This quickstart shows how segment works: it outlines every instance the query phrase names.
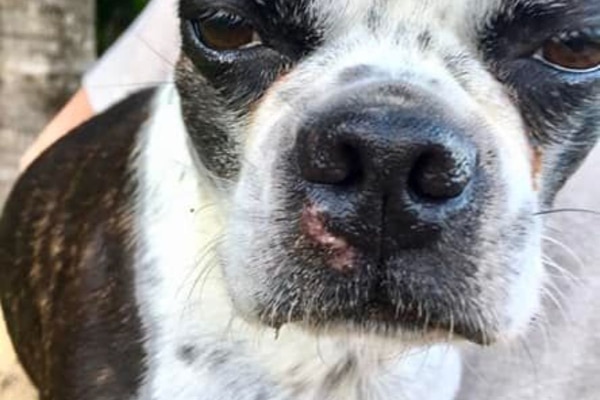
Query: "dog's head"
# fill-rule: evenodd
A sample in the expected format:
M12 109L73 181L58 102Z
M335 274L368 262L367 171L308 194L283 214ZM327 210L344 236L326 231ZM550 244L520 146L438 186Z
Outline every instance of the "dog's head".
M537 310L544 273L541 251L541 218L536 214L550 206L554 196L594 144L600 123L600 3L594 0L181 0L180 9L184 52L178 66L177 85L182 99L184 118L199 159L212 174L227 182L223 192L228 221L219 250L226 279L236 309L244 318L275 326L293 322L314 331L326 329L394 335L399 333L453 331L472 340L485 343L520 333Z

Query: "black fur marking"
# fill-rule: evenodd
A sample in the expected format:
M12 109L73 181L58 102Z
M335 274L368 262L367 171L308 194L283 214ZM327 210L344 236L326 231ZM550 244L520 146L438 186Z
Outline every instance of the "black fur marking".
M376 0L366 13L366 24L369 29L374 32L380 25L382 21L382 17L381 9L384 7L387 0Z
M187 364L192 364L196 361L199 356L199 352L197 348L193 345L182 345L178 350L177 355L180 360Z
M131 239L135 237L132 204L136 189L135 179L130 175L130 160L136 145L136 134L148 118L153 91L143 91L75 130L47 151L31 166L17 183L6 205L0 223L0 294L9 330L22 363L44 400L109 399L135 398L145 369L141 323L134 297L133 245Z
M236 139L230 132L232 122L236 120L236 115L230 111L222 96L200 75L195 66L187 57L183 56L178 65L176 72L176 85L181 98L183 118L192 143L201 162L205 167L219 178L230 179L236 176L240 168L239 155Z
M542 156L544 167L544 203L550 203L557 192L582 161L597 140L600 129L600 72L583 73L579 74L559 71L533 58L533 54L542 46L545 41L562 32L592 28L600 28L600 3L589 0L562 2L507 1L480 34L481 50L495 75L508 87L528 126L532 144Z
M215 1L199 0L182 0L180 11L184 55L177 67L177 85L182 98L184 119L201 162L218 177L228 179L235 177L239 169L239 153L236 146L239 139L232 135L231 126L243 120L250 112L253 106L263 95L276 79L290 69L292 65L312 51L321 41L320 28L310 13L309 0L281 0L263 1L219 0ZM265 42L265 46L238 51L216 52L206 47L194 31L192 23L204 10L224 8L250 21Z
M207 363L207 368L217 371L227 365L230 360L234 358L234 355L228 350L224 348L214 348L207 353L205 358Z
M323 393L329 393L333 391L337 388L344 383L348 376L355 372L357 368L357 362L355 358L350 355L344 360L335 366L326 376L324 380L322 389Z
M256 0L252 1L234 0L182 0L180 10L181 21L196 19L201 11L216 9L227 9L249 20L258 31L268 46L292 59L298 59L319 45L321 38L321 33L314 17L310 12L310 0Z
M432 41L432 37L431 32L427 31L423 31L418 35L417 39L420 47L424 50L428 50L431 46Z
M304 57L320 43L321 35L316 22L310 14L307 0L246 1L226 0L208 2L204 0L182 1L180 16L182 21L183 48L186 55L192 60L200 72L218 92L223 94L224 100L235 108L243 108L259 98L275 79L295 62ZM259 33L265 44L257 48L233 51L217 52L205 46L190 24L205 10L224 9L235 13L248 20Z

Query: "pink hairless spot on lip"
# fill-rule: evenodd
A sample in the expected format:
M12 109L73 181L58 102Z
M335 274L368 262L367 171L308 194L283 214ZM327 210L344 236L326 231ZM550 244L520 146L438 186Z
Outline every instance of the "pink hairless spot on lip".
M350 246L346 240L331 233L327 229L324 223L322 213L315 205L309 205L304 207L302 215L302 227L306 236L316 244L327 251L330 255L329 264L335 269L342 272L349 272L354 269L355 255L354 249Z

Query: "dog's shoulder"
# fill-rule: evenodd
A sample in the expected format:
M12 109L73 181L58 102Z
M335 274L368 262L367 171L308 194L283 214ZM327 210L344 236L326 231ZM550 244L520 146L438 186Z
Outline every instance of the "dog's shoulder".
M49 391L41 394L42 398L69 399L101 394L110 398L127 398L139 383L143 354L139 319L134 300L132 261L133 253L132 233L136 180L132 165L137 149L140 133L150 117L155 90L147 90L134 95L78 128L49 149L24 173L15 186L5 206L0 223L0 293L8 326L23 364L36 385Z

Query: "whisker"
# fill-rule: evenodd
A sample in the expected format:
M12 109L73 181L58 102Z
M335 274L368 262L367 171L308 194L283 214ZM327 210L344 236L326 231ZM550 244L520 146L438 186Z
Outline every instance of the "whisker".
M559 298L555 296L549 288L543 288L542 291L543 296L549 299L559 312L560 315L565 323L570 324L572 321L569 314L561 302Z
M479 367L474 365L472 360L468 357L460 357L462 358L461 362L465 369L469 373L470 377L476 379L480 384L490 388L490 381L488 376L486 376L485 370ZM478 351L486 351L486 349L478 349Z
M220 265L216 260L216 249L218 245L222 243L224 239L224 235L220 235L209 241L201 252L197 263L196 264L200 269L200 273L190 288L189 296L191 297L196 290L198 284L201 284L199 291L200 295L203 291L212 270Z
M552 348L551 345L555 343L555 338L551 336L550 321L547 312L538 312L536 316L532 320L531 324L532 330L535 329L537 335L541 336L541 353L546 354Z
M525 353L531 364L534 383L534 398L539 398L540 381L539 378L539 367L534 358L529 345L525 339L520 339L519 341Z
M544 266L556 272L556 274L549 274L554 277L561 278L570 283L577 285L581 285L581 278L576 275L572 272L558 264L558 263L548 256L544 255L542 259Z
M223 340L228 341L234 339L233 324L234 326L235 320L239 318L232 309L230 313L230 315L229 320L224 329L222 333L221 333Z
M590 210L591 209L568 208L564 208L562 209L557 209L545 210L538 212L534 213L533 216L542 216L559 214L564 213L576 213L587 214L591 215L600 216L600 211Z
M570 256L580 270L584 270L585 264L582 259L578 256L576 252L567 245L558 240L547 235L543 235L541 239L555 245L559 248L563 250L566 254Z

